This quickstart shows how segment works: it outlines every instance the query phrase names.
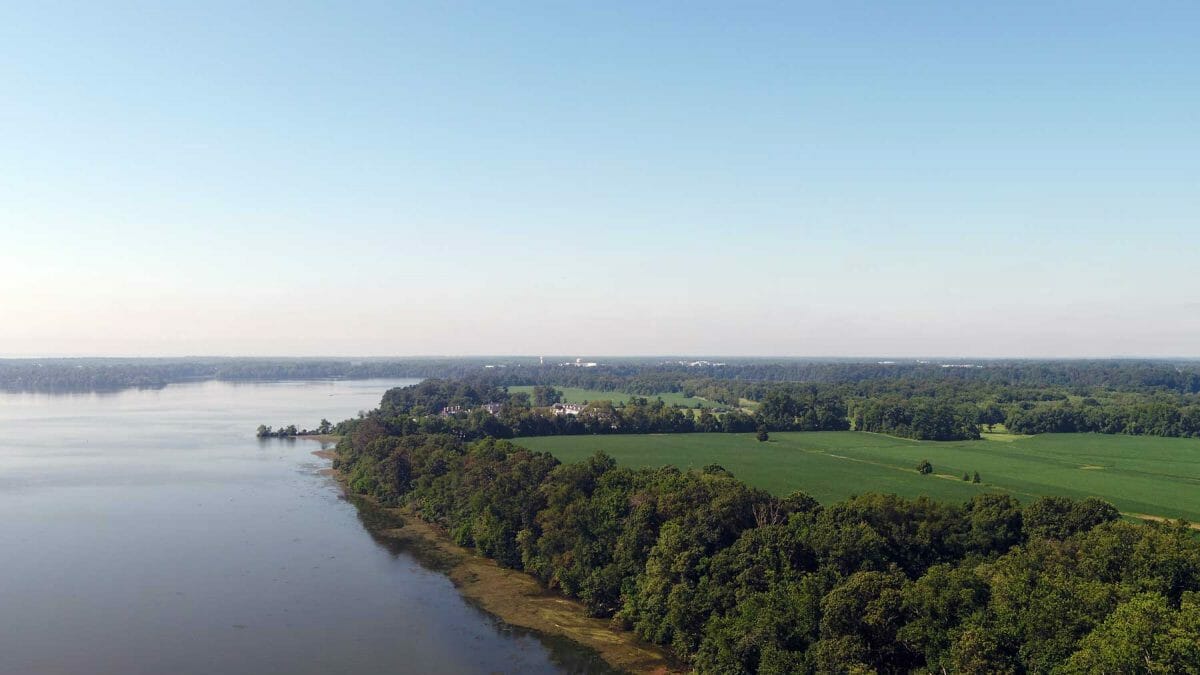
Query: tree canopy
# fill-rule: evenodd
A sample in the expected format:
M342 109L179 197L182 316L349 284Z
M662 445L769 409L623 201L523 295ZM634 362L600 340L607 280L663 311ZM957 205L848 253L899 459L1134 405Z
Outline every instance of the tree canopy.
M339 443L336 465L351 488L392 504L406 504L468 546L504 565L532 574L551 589L581 601L590 611L669 649L702 672L747 673L887 672L1189 672L1200 667L1200 543L1182 523L1129 524L1106 502L1046 497L1023 506L1006 494L983 494L959 504L870 493L824 507L800 492L781 499L744 484L719 465L697 470L624 468L602 453L572 465L493 437L471 443L449 434L390 435L384 426L367 417Z

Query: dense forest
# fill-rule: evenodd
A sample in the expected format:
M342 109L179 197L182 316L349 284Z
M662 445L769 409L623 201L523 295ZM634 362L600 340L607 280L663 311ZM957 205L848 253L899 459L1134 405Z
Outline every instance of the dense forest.
M1182 523L1137 525L1121 521L1114 506L1096 499L1042 498L1023 506L1006 494L982 494L961 505L869 493L824 507L800 492L781 499L746 485L717 465L694 471L622 468L603 453L573 465L492 437L471 444L451 434L394 434L382 414L344 423L335 464L351 489L392 505L407 505L455 538L505 566L525 571L560 593L580 600L591 612L670 650L702 672L741 673L957 672L962 673L1198 672L1200 663L1200 543ZM411 392L391 395L391 411L412 409L418 397ZM500 390L474 392L484 399Z

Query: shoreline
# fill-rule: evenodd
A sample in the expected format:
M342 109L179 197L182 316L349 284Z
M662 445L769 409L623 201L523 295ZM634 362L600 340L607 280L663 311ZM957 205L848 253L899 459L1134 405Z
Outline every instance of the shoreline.
M303 439L312 440L323 443L332 443L336 444L341 438L341 436L336 434L299 434L294 436L286 437L285 438Z
M369 497L349 493L337 472L327 469L351 501L362 500L383 512L391 522L384 527L372 528L372 534L397 541L427 560L448 577L462 596L489 614L508 624L551 636L562 637L591 650L612 667L627 672L661 675L692 672L660 648L644 643L632 632L613 629L607 619L587 617L584 605L544 588L535 578L520 571L501 567L496 562L457 545L438 527L425 521L408 508L383 507ZM312 454L329 459L336 455L335 451L322 449Z
M403 524L397 527L381 530L376 533L421 549L435 557L460 593L485 611L509 624L545 634L564 637L595 652L606 662L615 668L632 673L650 673L661 674L690 672L657 647L642 643L633 632L614 630L606 619L588 617L582 604L546 589L534 578L522 572L502 567L493 561L453 543L445 533L407 509L378 507Z

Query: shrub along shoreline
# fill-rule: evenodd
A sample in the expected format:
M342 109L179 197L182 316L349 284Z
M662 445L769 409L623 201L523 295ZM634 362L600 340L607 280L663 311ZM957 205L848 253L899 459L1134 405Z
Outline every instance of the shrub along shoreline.
M631 470L602 454L572 465L492 437L470 444L450 435L395 435L368 417L339 442L335 464L351 491L372 496L387 506L404 506L445 531L459 545L534 577L551 590L579 601L588 613L667 649L702 672L877 672L1176 671L1200 668L1200 542L1180 523L1140 525L1122 522L1115 507L1098 499L1043 498L1023 507L1007 494L982 494L961 505L869 493L825 507L801 492L780 499L743 483L717 465L689 473L673 468Z
M588 615L582 604L555 594L548 594L538 580L528 574L501 566L469 549L456 545L444 530L422 518L410 508L385 507L371 496L355 495L353 501L358 508L373 511L365 523L374 536L399 542L424 563L437 569L450 579L460 594L505 623L549 635L564 637L594 652L609 665L624 672L661 674L682 673L688 670L663 650L643 642L630 633L614 630L608 622ZM335 473L341 483L345 485L344 475Z

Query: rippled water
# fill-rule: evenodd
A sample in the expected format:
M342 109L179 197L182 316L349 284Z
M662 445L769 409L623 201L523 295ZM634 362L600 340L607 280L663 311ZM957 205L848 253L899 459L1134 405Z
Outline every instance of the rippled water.
M493 673L607 672L603 664L582 648L507 627L463 600L446 578L400 549L374 540L332 480L318 472L329 463L310 454L320 446L312 440L257 440L253 433L258 424L315 426L323 416L334 421L374 407L385 389L407 381L240 383L209 382L105 394L67 395L0 393L0 673Z

